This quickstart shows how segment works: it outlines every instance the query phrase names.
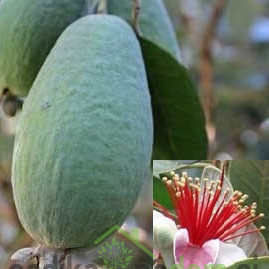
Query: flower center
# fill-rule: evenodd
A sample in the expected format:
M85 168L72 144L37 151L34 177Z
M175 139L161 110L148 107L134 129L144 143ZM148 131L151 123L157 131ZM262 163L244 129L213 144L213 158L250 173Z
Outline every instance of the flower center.
M263 213L256 215L257 204L253 203L251 206L243 205L248 196L238 191L232 193L230 189L223 190L224 173L223 172L219 180L209 182L206 178L202 180L195 178L188 177L186 172L183 172L181 177L172 170L170 180L166 176L162 179L168 190L177 216L176 220L167 210L155 202L155 204L164 214L173 219L179 224L181 228L187 228L189 235L189 241L191 245L200 247L209 240L214 239L218 239L224 242L239 236L266 229L263 225L259 228L247 230L241 230L258 219L264 217Z

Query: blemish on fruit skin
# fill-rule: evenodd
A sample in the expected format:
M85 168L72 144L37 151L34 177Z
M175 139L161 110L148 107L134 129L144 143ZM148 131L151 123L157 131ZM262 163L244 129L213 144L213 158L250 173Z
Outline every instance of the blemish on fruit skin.
M43 106L42 104L42 109L46 110L47 109L51 107L51 104L48 102L46 102Z

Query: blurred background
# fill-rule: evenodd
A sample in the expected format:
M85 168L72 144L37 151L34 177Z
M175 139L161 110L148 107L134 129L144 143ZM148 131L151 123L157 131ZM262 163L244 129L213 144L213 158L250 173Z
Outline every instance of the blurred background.
M182 54L182 62L189 68L194 80L197 84L207 119L207 129L210 142L210 150L208 159L269 159L269 28L269 0L165 0L178 38Z

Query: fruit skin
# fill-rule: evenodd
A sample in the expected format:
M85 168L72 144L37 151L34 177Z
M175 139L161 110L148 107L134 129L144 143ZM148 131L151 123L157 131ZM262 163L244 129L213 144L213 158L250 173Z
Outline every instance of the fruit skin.
M141 8L139 20L139 24L143 37L155 43L173 55L176 59L180 60L180 52L178 44L175 33L168 14L165 6L162 0L141 0ZM108 0L108 13L119 16L131 23L131 19L132 1L122 0Z
M46 57L60 35L66 27L74 21L82 16L82 13L86 12L86 5L85 0L78 0L74 1L68 0L25 0L21 1L15 0L4 0L0 5L0 95L4 88L9 88L14 95L21 96L26 96L34 80Z
M20 220L26 231L38 242L55 248L70 248L92 246L94 240L116 224L121 225L132 209L143 181L147 176L150 168L153 138L153 128L151 107L145 70L139 45L131 27L118 17L106 15L91 15L78 20L64 31L44 63L24 104L16 135L12 171L12 180L15 202Z

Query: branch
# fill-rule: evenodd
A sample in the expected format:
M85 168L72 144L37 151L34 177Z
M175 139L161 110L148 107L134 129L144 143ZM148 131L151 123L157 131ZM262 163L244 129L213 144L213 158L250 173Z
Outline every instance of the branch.
M26 265L28 261L29 261L33 258L37 258L38 262L38 268L41 269L45 268L46 265L53 265L55 269L60 269L63 261L65 260L66 253L65 249L56 249L48 248L44 246L37 246L39 247L34 247L24 248L19 250L12 255L10 259L13 261L18 262L23 265Z
M202 93L202 104L204 109L206 121L206 125L209 141L211 148L211 152L215 141L215 127L213 123L212 115L217 103L216 98L214 93L213 78L213 67L212 46L215 36L216 29L225 7L227 3L227 0L216 0L211 12L208 22L205 28L204 34L202 38L200 57L200 64L199 68L200 78L200 86Z

